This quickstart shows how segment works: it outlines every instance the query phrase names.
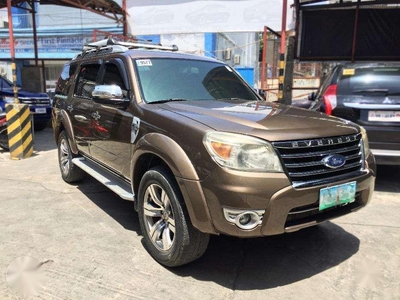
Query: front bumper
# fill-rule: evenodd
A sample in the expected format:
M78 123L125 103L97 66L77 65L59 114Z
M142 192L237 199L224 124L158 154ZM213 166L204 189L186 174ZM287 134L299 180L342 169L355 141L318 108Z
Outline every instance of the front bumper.
M271 173L267 174L238 172L219 168L213 171L210 177L201 183L202 191L210 213L212 225L216 233L242 237L256 237L280 234L299 230L355 211L363 207L370 201L375 183L375 161L373 156L369 154L367 163L368 167L363 175L332 183L328 185L322 185L299 189L295 189L290 183L285 174L281 173ZM357 181L356 200L350 204L325 210L319 212L319 192L321 188L345 183L352 181ZM237 210L265 210L261 224L252 230L244 230L227 221L223 208Z

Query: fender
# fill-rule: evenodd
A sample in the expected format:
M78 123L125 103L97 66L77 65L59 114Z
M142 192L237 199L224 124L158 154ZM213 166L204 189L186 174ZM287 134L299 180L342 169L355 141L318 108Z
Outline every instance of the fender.
M60 125L62 124L64 128L64 129L67 133L71 150L74 154L78 154L78 150L74 136L74 134L72 124L70 119L66 111L61 109L58 113L59 115L60 124L57 125L58 129L58 132L55 130L56 139L57 139L60 132Z
M131 173L135 179L136 163L143 154L152 154L161 158L168 166L176 178L184 199L193 226L203 232L217 234L212 224L211 217L205 197L199 181L198 175L194 167L189 158L180 146L172 139L164 135L157 133L150 133L141 138L137 143L131 163ZM131 179L132 190L137 192L138 188Z

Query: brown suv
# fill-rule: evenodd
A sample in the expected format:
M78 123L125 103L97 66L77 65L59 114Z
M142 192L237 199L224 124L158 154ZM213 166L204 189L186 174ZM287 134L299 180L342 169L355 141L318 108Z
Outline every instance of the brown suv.
M130 43L116 43L109 40L95 43L65 66L58 82L53 106L53 128L59 151L59 161L62 178L67 182L79 181L87 172L126 200L134 200L145 244L151 255L160 263L167 266L177 266L188 263L200 257L206 250L210 234L223 234L241 237L259 237L295 231L357 210L365 206L371 198L375 179L375 164L364 129L350 122L320 113L263 101L230 66L213 59L174 52L177 48Z

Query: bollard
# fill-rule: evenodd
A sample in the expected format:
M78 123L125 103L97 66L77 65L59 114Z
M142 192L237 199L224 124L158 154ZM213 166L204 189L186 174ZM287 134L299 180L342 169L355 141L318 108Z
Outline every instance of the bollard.
M10 158L16 160L20 159L29 158L33 153L33 141L31 119L30 110L28 105L24 104L6 104L6 116L8 124L7 130L8 134L10 153Z

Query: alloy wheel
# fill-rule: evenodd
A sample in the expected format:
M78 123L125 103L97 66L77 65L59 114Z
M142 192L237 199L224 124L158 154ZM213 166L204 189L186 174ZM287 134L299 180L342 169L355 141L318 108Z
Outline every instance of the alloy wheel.
M170 250L173 245L175 236L175 221L170 199L164 189L157 184L150 184L145 191L143 209L146 231L152 242L159 250L164 251Z
M70 160L71 160L68 142L63 138L61 141L60 146L60 154L59 152L60 160L60 166L62 170L63 173L66 174L69 172L70 166Z

